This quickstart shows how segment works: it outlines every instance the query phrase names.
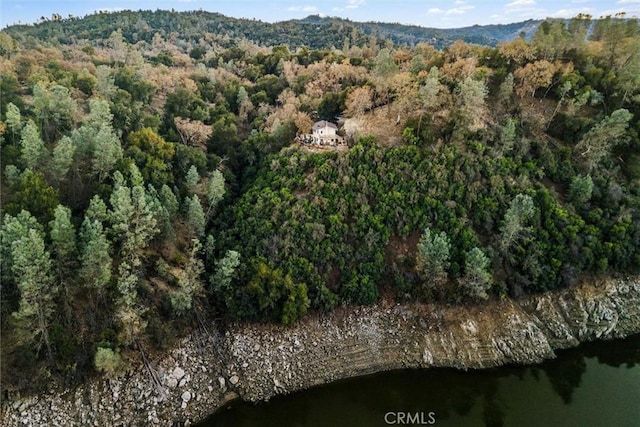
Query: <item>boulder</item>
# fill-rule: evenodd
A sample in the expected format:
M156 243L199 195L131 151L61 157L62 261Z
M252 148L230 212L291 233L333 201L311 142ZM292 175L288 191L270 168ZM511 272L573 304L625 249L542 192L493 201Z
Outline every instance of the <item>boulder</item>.
M178 367L176 367L173 371L173 376L179 381L185 376L185 372L182 368Z

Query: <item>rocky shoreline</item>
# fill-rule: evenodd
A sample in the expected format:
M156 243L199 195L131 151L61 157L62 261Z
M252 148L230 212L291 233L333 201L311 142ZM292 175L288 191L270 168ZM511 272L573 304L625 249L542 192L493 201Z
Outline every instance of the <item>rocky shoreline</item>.
M554 351L598 339L622 338L640 332L640 276L622 279L612 279L515 301L509 299L473 307L454 307L428 304L378 305L371 307L342 309L328 315L308 317L298 324L288 328L269 325L233 325L223 331L212 324L190 334L163 358L152 362L152 372L141 365L117 380L99 379L73 389L59 390L10 402L3 402L1 424L5 426L78 425L112 426L127 425L186 425L202 420L233 398L257 401L345 378L398 368L453 367L463 369L485 368L507 364L534 364L555 356Z

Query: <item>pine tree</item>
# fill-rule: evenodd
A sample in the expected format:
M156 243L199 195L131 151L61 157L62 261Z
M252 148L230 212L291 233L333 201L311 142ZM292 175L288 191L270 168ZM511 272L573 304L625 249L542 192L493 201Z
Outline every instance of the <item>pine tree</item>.
M132 164L131 171L132 188L127 186L123 176L118 170L114 175L114 190L110 198L111 208L109 214L112 230L115 236L118 236L121 242L122 249L127 256L137 258L137 254L147 246L149 242L158 231L157 224L152 208L152 204L148 198L139 172L136 166Z
M114 188L110 198L110 202L111 208L108 213L111 228L113 235L117 237L121 240L126 240L130 228L129 219L134 216L131 198L131 189L127 186L123 175L118 170L113 174Z
M175 237L172 220L173 220L167 208L162 201L159 193L153 185L149 184L147 187L147 197L152 211L157 222L159 233L154 237L163 241Z
M627 109L620 109L613 112L609 117L605 117L601 122L597 124L586 133L574 149L577 154L582 157L587 172L593 171L600 162L609 155L614 146L627 142L626 132L630 121L633 116Z
M471 132L482 129L485 125L484 120L486 113L486 105L485 101L488 94L488 90L484 81L476 80L468 76L466 79L459 84L456 90L457 97L456 102L461 121Z
M169 215L171 220L174 220L179 210L179 202L174 192L165 184L161 188L159 194L159 198L162 204L167 211Z
M123 156L123 151L120 141L113 131L110 126L102 125L95 137L95 149L92 167L94 173L100 181L103 181L113 169L115 165Z
M53 155L51 167L51 171L54 177L58 182L63 181L69 170L73 160L76 149L76 147L71 138L64 136L57 143L53 151Z
M0 231L0 251L2 266L2 279L5 284L14 279L12 267L13 265L13 258L12 254L13 248L13 243L18 241L23 237L27 235L29 229L34 229L42 233L42 228L35 217L31 215L28 211L23 210L15 216L5 215L2 224Z
M236 271L236 270L240 265L240 254L236 251L228 250L223 258L216 262L215 272L210 279L211 291L214 296L222 300L227 308L231 307L233 305L234 295L231 286L231 282Z
M69 89L61 85L52 85L49 89L40 83L36 83L33 89L33 110L35 115L39 121L44 139L51 144L56 138L56 136L71 129L77 109L77 104L71 95Z
M96 220L103 224L109 219L109 214L105 202L96 194L90 201L90 202L84 217L92 221Z
M514 92L514 78L512 73L508 73L504 80L500 85L498 90L497 99L499 104L504 108L508 107L510 103L512 96Z
M446 270L449 266L449 261L451 244L445 232L434 233L427 227L424 232L417 245L416 264L417 271L420 275L427 282L427 288L433 289L445 283L447 279L447 274Z
M71 210L67 207L58 204L54 212L54 218L50 223L52 247L56 262L56 273L59 283L63 283L68 280L72 273L73 267L77 258L76 233L75 229L71 221Z
M25 235L13 242L11 252L13 262L12 272L21 296L19 310L13 314L17 321L19 339L25 344L34 343L39 339L37 346L45 345L50 362L53 363L53 353L48 332L49 327L55 308L54 299L57 291L52 279L50 254L45 249L44 239L42 233L36 229L30 228Z
M119 297L117 301L116 316L118 318L120 325L119 341L124 344L130 344L134 342L136 338L146 327L146 323L142 317L145 310L138 302L137 295L137 287L139 279L133 265L125 260L120 263L118 269L117 288L119 292Z
M501 228L500 243L500 247L505 254L512 245L520 236L525 229L525 223L532 217L535 212L535 206L532 198L529 195L519 194L511 201L510 206L505 215L503 224Z
M146 193L142 176L135 165L131 165L130 174L131 187L128 186L120 172L116 171L114 175L114 189L110 197L111 208L109 215L112 232L120 242L122 259L118 268L117 286L119 291L117 315L122 325L122 341L130 344L145 327L142 315L144 310L137 301L137 292L138 276L142 262L141 258L142 252L159 230L153 209L154 205Z
M438 106L441 102L439 94L443 90L443 86L439 80L439 72L438 68L434 66L430 70L424 84L420 87L419 92L424 108L429 111Z
M5 183L10 187L14 187L14 186L18 185L21 180L21 173L19 169L14 165L9 164L5 166L4 174L6 179Z
M512 118L508 118L506 124L501 128L500 137L500 144L498 150L499 154L509 153L513 149L515 145L516 135L516 128L514 120Z
M97 290L98 295L102 296L111 279L112 273L111 245L105 233L102 222L97 219L92 220L88 214L84 219L80 233L81 249L80 262L81 260L80 276L89 287Z
M172 307L176 314L181 315L191 309L193 298L198 295L202 294L202 285L200 280L200 276L204 270L203 264L198 256L202 246L198 239L192 239L192 245L190 251L190 256L185 267L181 271L178 277L179 290L174 292L170 298Z
M490 264L490 260L481 249L475 247L466 253L465 266L465 274L462 280L464 291L467 295L473 299L487 299L487 292L491 286L492 278L491 273L487 270Z
M35 171L39 170L43 167L47 157L47 151L36 124L31 120L29 120L22 130L21 139L21 154L22 160L27 167Z
M242 105L249 97L247 91L244 86L240 86L237 93L236 101L238 106Z
M594 186L593 180L590 175L584 176L579 175L574 177L569 188L568 195L569 198L574 205L574 206L579 207L589 201L591 198Z
M101 128L106 127L111 128L113 120L113 115L110 110L109 103L104 100L91 99L89 103L90 109L88 120L85 122L97 133Z
M389 49L383 48L377 55L374 61L374 73L379 76L383 78L387 78L391 75L398 71L398 66L396 65Z
M5 121L11 133L12 143L16 138L16 134L20 131L22 124L22 120L20 111L18 107L14 104L10 102L6 107L6 119Z
M218 204L222 199L226 191L225 188L225 182L223 174L218 170L214 170L211 174L208 181L207 192L207 212L206 216L208 220L211 216L213 211Z
M200 176L195 166L191 165L186 175L185 180L185 184L189 192L193 194L195 191L198 184L200 180Z
M191 198L187 198L187 224L192 235L198 238L204 235L206 224L206 218L199 198L197 195L193 195Z
M114 78L112 69L108 66L104 65L99 65L96 69L96 75L97 81L95 91L105 99L111 99L111 96L115 93L117 89L114 83L115 79Z

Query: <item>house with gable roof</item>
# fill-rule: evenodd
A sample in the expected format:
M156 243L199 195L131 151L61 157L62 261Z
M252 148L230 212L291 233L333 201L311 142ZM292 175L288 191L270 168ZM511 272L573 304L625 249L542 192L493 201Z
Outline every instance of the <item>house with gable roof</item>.
M314 123L312 127L311 142L312 144L333 146L344 145L345 141L343 137L337 134L338 126L335 124L324 120Z

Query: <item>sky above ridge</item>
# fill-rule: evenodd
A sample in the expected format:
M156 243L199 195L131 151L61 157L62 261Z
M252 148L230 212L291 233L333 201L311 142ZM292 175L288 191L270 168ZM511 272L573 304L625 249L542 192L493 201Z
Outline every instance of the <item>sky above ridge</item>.
M316 14L346 18L356 21L369 21L392 22L430 27L445 28L517 22L532 18L559 17L569 18L581 13L587 13L597 17L625 11L630 16L640 16L640 0L165 0L90 0L85 2L76 0L0 0L0 27L18 23L35 23L43 16L49 18L55 12L66 18L70 15L81 17L99 10L117 11L126 9L139 10L173 9L177 11L194 10L203 10L240 18L253 18L270 22L301 18Z

